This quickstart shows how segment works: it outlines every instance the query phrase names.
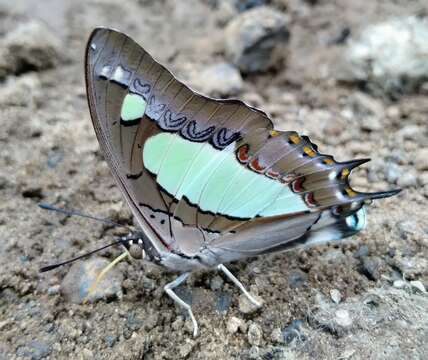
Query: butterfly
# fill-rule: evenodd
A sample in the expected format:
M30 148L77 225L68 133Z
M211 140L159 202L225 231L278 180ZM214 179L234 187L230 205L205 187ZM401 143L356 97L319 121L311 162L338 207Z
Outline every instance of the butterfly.
M338 162L332 156L320 153L308 137L293 131L277 131L266 113L239 100L221 100L209 98L194 91L180 81L133 40L121 32L106 28L96 28L90 36L86 50L85 69L88 103L93 124L101 149L119 187L141 229L138 241L130 240L127 247L137 257L141 257L179 273L178 278L164 288L167 294L180 305L187 309L197 332L197 324L190 306L177 296L173 289L184 281L191 272L201 269L219 268L256 304L260 304L227 269L225 263L259 255L339 240L355 234L364 228L366 221L365 205L374 199L384 198L397 194L399 190L370 193L358 192L350 187L349 178L351 170L369 160L365 159Z

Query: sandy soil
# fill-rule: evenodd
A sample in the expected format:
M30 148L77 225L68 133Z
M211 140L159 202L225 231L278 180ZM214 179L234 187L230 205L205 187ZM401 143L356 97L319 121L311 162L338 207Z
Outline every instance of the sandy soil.
M37 271L42 265L68 258L111 241L119 230L87 220L44 211L36 206L41 201L80 210L132 225L132 219L100 153L88 113L83 76L83 56L86 39L95 26L102 25L117 28L131 35L158 59L184 79L195 69L224 60L224 26L238 14L215 6L216 1L126 1L100 0L54 1L16 0L0 2L0 37L5 39L22 24L40 19L49 25L55 52L39 64L24 64L16 68L0 63L5 70L0 85L0 329L0 359L42 358L55 359L295 359L419 359L428 358L428 298L416 287L428 284L428 226L427 222L428 168L419 165L424 159L416 156L428 143L428 106L427 89L393 99L387 96L374 96L358 84L343 84L335 80L338 58L345 48L340 38L349 31L352 36L369 24L396 16L428 13L426 1L314 1L274 0L270 6L288 14L290 38L286 65L277 70L245 77L241 97L271 114L279 128L304 132L325 152L333 154L341 161L356 157L370 157L374 160L353 175L353 184L361 189L380 190L403 186L405 191L395 197L377 202L369 207L368 229L343 244L262 257L234 264L230 268L252 292L262 297L265 304L261 310L249 313L237 289L215 272L195 274L179 293L192 301L202 334L192 338L190 324L182 312L162 292L162 287L175 276L137 261L120 263L114 271L120 285L110 298L87 305L75 304L63 294L68 266L43 275ZM99 255L110 260L120 253L120 249L111 249ZM50 59L52 68L43 69Z

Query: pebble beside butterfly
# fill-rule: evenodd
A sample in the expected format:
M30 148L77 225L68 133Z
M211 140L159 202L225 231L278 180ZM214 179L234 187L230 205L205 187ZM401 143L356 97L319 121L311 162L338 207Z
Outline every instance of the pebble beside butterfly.
M265 113L238 100L216 100L198 94L177 80L168 70L153 59L144 49L123 33L107 28L96 28L88 40L85 66L88 101L94 128L102 150L114 176L142 231L125 244L128 250L116 262L127 256L149 260L181 274L176 280L165 286L166 294L187 310L193 322L195 336L198 328L190 306L176 295L173 289L185 281L191 272L200 269L216 267L235 283L254 304L260 305L223 264L229 262L257 255L339 240L356 233L365 227L365 205L369 200L390 197L400 190L372 193L357 192L350 187L348 178L353 168L365 163L368 159L338 162L331 156L319 153L316 146L306 137L291 131L283 132L275 130L271 121Z

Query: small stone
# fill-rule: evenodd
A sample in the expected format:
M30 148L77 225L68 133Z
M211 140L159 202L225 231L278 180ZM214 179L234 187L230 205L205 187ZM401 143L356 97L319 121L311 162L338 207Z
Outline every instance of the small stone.
M101 258L92 258L86 261L78 262L74 263L63 280L61 286L61 291L67 299L69 301L76 303L81 303L85 300L89 290L99 273L110 263L108 260ZM96 288L87 300L90 302L94 302L101 299L105 299L122 296L121 284L123 280L123 276L116 267L110 270L100 282Z
M128 313L126 321L126 327L131 331L137 331L141 328L143 324L143 320L139 318L135 312L131 312L129 313Z
M302 271L298 270L293 270L288 276L288 281L291 287L294 288L298 288L304 285L304 284L307 280L307 274Z
M405 278L410 280L414 280L420 276L428 273L427 268L428 270L428 260L421 255L411 257L399 255L399 256L394 257L393 261L393 265L401 271Z
M428 170L428 148L425 148L417 150L414 159L414 161L416 169L420 171L424 171Z
M353 321L348 310L340 309L335 312L335 318L334 318L337 325L345 329L352 327Z
M255 324L257 323L253 323L249 325L247 337L248 335L248 341L251 345L255 346L259 346L261 344L262 338L262 330L259 325Z
M306 340L306 338L301 332L301 327L304 321L300 320L293 320L291 324L282 331L283 339L283 341L287 344L291 344L294 340L298 341L302 341Z
M423 186L428 185L428 172L424 172L418 175L418 179L419 183Z
M110 347L110 348L114 346L117 341L117 337L113 335L106 335L104 339L108 347Z
M216 12L220 15L217 19L218 24L222 27L225 25L233 18L237 15L237 10L233 1L227 0L216 0Z
M187 339L186 343L182 344L179 348L179 354L180 358L186 358L192 351L195 345L195 342L191 340Z
M269 0L232 0L232 4L233 2L238 11L243 12L258 6L267 5L265 4L269 3Z
M144 322L143 324L145 329L147 330L151 330L157 326L159 319L159 313L157 312L152 312L154 313L150 313L144 320Z
M331 291L330 289L330 293L331 299L332 299L334 303L339 304L342 298L342 296L339 290L337 289L332 289Z
M426 290L424 285L421 281L417 280L413 281L410 281L410 285L414 288L418 290L422 293L426 293Z
M340 355L339 359L343 360L350 359L351 359L356 352L356 350L352 349L345 349L345 351Z
M276 343L284 343L283 334L280 328L276 328L272 331L271 336L271 340Z
M49 293L47 294L51 296L59 294L60 290L60 285L56 285L49 287L47 291Z
M210 286L211 290L216 291L217 291L223 288L224 280L219 276L217 275L213 277L210 282Z
M369 255L369 249L367 245L363 245L358 248L358 250L354 253L354 257L357 258L361 258L365 257Z
M365 129L370 130L379 130L379 126L381 126L379 120L385 116L385 109L382 101L362 92L355 92L350 99L351 103L353 106L355 113L359 114L363 117L363 121L370 120ZM372 119L373 123L370 123Z
M407 125L398 131L397 134L399 138L402 138L402 140L417 140L422 135L423 137L423 129L416 125Z
M386 166L386 180L391 184L396 184L399 178L400 178L403 176L403 172L401 168L401 167L394 163L391 163Z
M239 297L239 311L244 314L248 314L253 313L260 309L261 308L257 306L253 303L243 294L242 293ZM256 300L257 301L262 304L264 300L260 297L256 295L252 294L252 295Z
M82 355L83 359L88 360L92 360L94 357L94 355L92 351L86 348L85 347L82 351Z
M249 93L244 93L242 96L242 100L248 104L253 107L262 107L265 102L265 100L260 95L256 93L251 92Z
M7 33L2 42L1 47L3 50L0 56L4 57L5 60L0 61L1 64L6 63L10 67L5 69L0 66L0 78L6 74L20 74L29 71L37 71L51 68L58 64L60 56L61 41L54 32L43 22L36 20L33 20L20 24L11 31Z
M243 331L241 330L245 329L245 322L241 319L236 317L232 317L227 321L226 328L227 326L227 331L231 334L235 334L239 330Z
M361 127L363 130L372 131L378 131L383 129L383 126L379 118L374 116L367 116L363 118L361 123Z
M231 21L228 25L225 31L225 45L226 55L230 61L234 64L244 73L263 72L280 63L284 55L284 47L289 38L288 23L288 19L286 15L267 6L263 6L252 9L241 14Z
M332 265L333 264L341 264L346 262L347 258L343 251L339 249L332 249L322 254L319 258L320 261L326 264Z
M404 221L399 221L396 225L396 226L401 238L406 240L407 239L415 233L417 226L417 224L412 220L402 220Z
M20 357L29 358L33 360L40 360L47 357L51 352L51 349L49 345L45 342L37 340L31 340L27 345L18 347L16 354Z
M0 104L4 106L12 106L33 108L42 95L41 87L41 83L38 76L34 72L16 77L9 77L5 85L0 90ZM36 129L37 124L30 124ZM34 128L34 133L37 131ZM41 129L37 130L41 132Z
M398 179L397 184L400 187L405 188L412 187L416 187L417 185L417 178L415 174L411 172L406 172Z
M236 67L227 63L221 63L209 66L197 73L193 73L190 78L190 84L202 93L215 97L227 97L233 95L237 95L242 89L243 85L243 81L240 73Z
M402 280L395 280L393 283L393 285L395 288L402 289L407 287L408 285L408 283L406 281Z
M400 107L395 105L390 105L386 110L386 114L388 118L393 119L398 119L401 115L401 111Z
M379 258L375 257L364 257L362 261L361 268L361 272L365 275L371 280L373 281L377 281L380 277L380 273L379 269L381 265L381 261Z
M63 160L64 156L63 152L55 149L48 152L47 166L51 169L52 169L56 168L59 163Z
M219 292L217 293L216 310L222 313L226 313L228 310L231 304L232 298L231 294L227 292Z
M374 25L365 27L359 37L348 42L345 58L349 79L353 78L356 81L367 81L371 89L384 92L395 96L404 93L414 91L427 79L428 69L428 58L420 55L428 53L428 44L426 40L428 36L428 19L416 16L399 17Z

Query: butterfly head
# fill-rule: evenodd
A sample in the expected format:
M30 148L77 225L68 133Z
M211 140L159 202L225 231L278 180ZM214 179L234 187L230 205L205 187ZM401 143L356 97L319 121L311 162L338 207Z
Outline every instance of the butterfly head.
M156 262L159 258L159 255L147 237L141 232L136 232L122 238L122 244L127 250L130 256L135 259L143 259Z

